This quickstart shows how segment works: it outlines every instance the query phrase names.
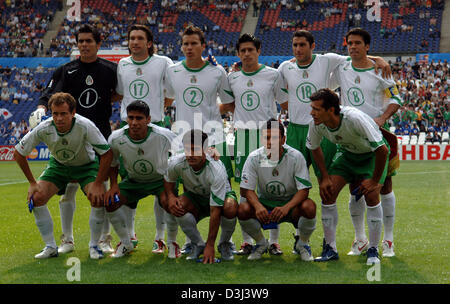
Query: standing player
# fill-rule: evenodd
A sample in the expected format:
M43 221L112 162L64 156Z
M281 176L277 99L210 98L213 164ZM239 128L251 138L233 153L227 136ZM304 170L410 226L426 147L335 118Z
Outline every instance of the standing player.
M289 93L289 115L290 121L287 130L287 138L286 143L290 146L300 151L304 155L308 168L312 163L316 176L320 182L320 172L311 157L311 153L306 146L306 141L309 125L312 120L310 113L311 107L311 102L309 97L318 90L324 88L331 88L331 76L333 71L341 64L347 61L348 56L342 56L332 53L328 53L323 55L317 54L313 54L315 47L315 40L313 35L309 31L303 30L295 32L292 39L292 49L295 57L295 61L291 60L285 61L280 65L279 70L286 83ZM324 155L325 163L328 168L336 151L336 146L324 137L321 146ZM369 57L382 69L385 76L390 73L389 64L379 57Z
M226 109L234 112L235 140L234 148L235 162L235 181L240 183L242 169L247 158L250 153L261 146L259 142L260 135L259 130L262 124L277 117L276 101L280 104L283 109L287 110L287 101L288 97L283 79L277 70L259 63L258 58L261 53L261 41L252 35L248 34L243 34L236 44L237 53L242 63L242 68L238 71L230 73L228 78L235 102L222 106ZM281 255L282 251L278 243L279 229L270 229L269 252L274 255ZM252 247L252 239L243 231L243 243L238 254L250 254ZM241 203L246 199L241 197Z
M45 121L40 124L30 132L16 145L14 155L17 162L30 183L27 199L34 204L34 214L37 226L46 245L42 252L34 257L40 259L59 256L53 233L53 221L46 205L49 199L58 193L64 192L68 183L74 180L78 181L91 204L90 224L91 238L89 245L90 258L98 259L103 257L103 251L97 247L102 231L105 215L105 211L103 203L105 190L104 185L112 158L112 153L105 139L96 126L89 120L75 113L76 105L75 99L69 93L55 93L50 99L48 105L52 113L52 118ZM49 148L51 155L49 163L37 182L34 177L29 167L26 157L39 142L44 142ZM100 154L100 164L96 159L95 153Z
M200 130L192 129L183 135L183 144L185 153L172 157L169 162L169 167L167 171L165 187L169 204L168 208L171 214L176 216L176 220L184 232L191 239L192 253L187 258L188 260L197 259L203 253L203 263L215 263L215 251L214 246L220 224L222 231L218 247L222 260L234 260L230 239L234 231L236 223L236 216L238 207L236 195L229 184L226 170L222 162L213 160L210 156L205 154L208 144L208 136ZM197 224L201 219L210 216L209 231L206 245L197 228ZM175 183L180 177L183 181L185 192L180 196L175 195Z
M230 179L233 175L233 170L223 130L223 124L220 113L227 111L223 108L223 104L231 103L234 99L228 81L226 73L223 67L219 65L214 65L207 60L202 58L202 54L206 47L206 43L204 34L198 27L192 26L188 26L184 31L182 35L182 51L186 59L169 67L165 79L165 84L167 97L176 99L176 119L171 129L178 135L183 136L185 132L195 128L203 130L208 136L210 140L209 144L216 147L220 154L220 158L227 170L227 174ZM218 96L222 104L220 109L217 103Z
M269 245L261 231L261 226L275 223L288 222L292 223L299 233L299 239L294 249L301 255L302 260L309 261L313 260L309 244L309 238L315 229L316 219L316 205L308 196L311 185L307 166L303 156L300 152L285 144L284 126L278 121L271 118L262 128L262 137L263 147L252 152L248 157L243 169L242 180L240 184L241 196L246 197L247 200L239 205L238 216L242 228L257 241L255 248L248 258L250 260L260 259L263 253L267 251ZM258 193L254 192L257 187Z
M164 106L164 101L163 82L167 67L173 63L171 59L167 57L154 54L153 35L149 28L144 25L132 25L128 31L128 46L131 56L121 59L118 65L117 74L117 85L116 92L123 96L121 104L121 118L122 122L121 126L125 125L127 120L127 106L132 102L136 100L142 100L149 106L151 115L152 123L163 128ZM163 253L166 246L164 242L164 233L165 227L163 218L164 216L164 211L158 202L157 196L155 196L154 209L156 225L156 233L152 251L154 253ZM131 208L130 205L126 205L125 209L132 224L130 233L136 246L137 244L137 238L134 229L134 221L136 210ZM126 172L121 169L120 172L123 178Z
M310 95L313 121L310 125L307 141L307 146L312 152L313 157L321 173L320 188L320 195L322 199L322 221L324 233L324 243L322 255L314 261L323 262L339 259L336 244L336 231L338 220L338 216L336 200L342 188L348 183L357 184L359 188L358 192L365 196L367 204L367 218L369 233L369 248L367 252L367 264L379 263L378 252L378 246L381 236L383 211L380 204L379 193L387 173L387 162L389 150L377 125L367 114L351 107L340 108L338 95L329 89L321 89L314 94ZM329 169L326 168L320 144L323 137L338 145L338 150Z
M66 92L71 94L75 99L77 103L76 109L77 113L93 121L106 140L111 133L109 119L112 113L112 98L117 81L116 71L118 66L114 63L98 57L97 53L101 45L101 36L95 27L86 24L81 26L76 36L77 45L80 52L80 58L63 65L56 69L50 81L39 100L38 111L47 111L48 105L48 101L53 94L57 92ZM66 253L74 250L73 227L73 218L75 210L75 198L78 187L78 183L68 183L67 187L64 194L60 200L60 210L62 230L61 244L59 248L59 253ZM109 234L110 226L108 221L105 221L105 226L101 239L102 241L99 246L106 252L114 251L110 245L111 236Z
M384 79L374 72L374 63L366 56L370 46L370 34L362 29L356 28L349 31L346 36L347 46L351 60L340 65L336 71L336 78L341 88L341 98L343 106L351 106L357 108L371 117L381 129L392 149L397 146L397 138L386 131L390 129L386 122L403 105L395 82L392 78ZM392 178L399 166L398 157L396 151L391 150L388 174L381 190L381 204L383 209L384 237L382 244L383 256L388 257L394 256L393 233L395 210L395 197L392 188ZM359 203L352 194L349 206L355 231L355 238L349 255L359 255L367 246L364 219L365 205L363 199ZM351 185L349 190L353 191L357 185Z
M127 126L113 132L109 139L109 143L113 152L114 157L110 174L111 188L107 193L105 202L114 201L114 194L119 194L120 203L107 206L108 216L121 240L112 256L119 257L126 255L132 250L129 227L132 219L128 217L123 206L130 206L135 210L139 200L152 194L160 199L155 200L155 204L167 205L164 189L164 175L167 169L171 141L176 137L170 130L150 124L151 119L149 106L143 101L139 100L131 103L127 106ZM168 236L169 258L174 258L180 256L180 249L176 242L177 228L176 220L172 218L168 223ZM117 182L119 157L123 159L123 166L127 173L125 178L118 184Z

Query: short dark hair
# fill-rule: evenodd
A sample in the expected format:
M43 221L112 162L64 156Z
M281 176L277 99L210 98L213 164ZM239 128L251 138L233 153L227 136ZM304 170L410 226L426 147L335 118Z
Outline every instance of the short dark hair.
M76 36L76 41L78 44L78 35L81 33L92 33L94 39L97 44L99 44L101 41L101 35L99 31L93 26L89 24L83 24L78 31L75 36Z
M201 130L199 129L191 129L191 130L185 133L182 140L184 146L190 144L191 146L200 143L199 139L201 139L201 144L204 150L205 149L207 148L208 139L208 135Z
M147 117L151 116L150 115L150 109L148 105L144 101L140 100L136 100L132 102L126 107L126 109L127 113L131 111L135 111L143 114Z
M199 37L201 44L206 44L205 36L203 31L198 27L191 25L187 27L186 28L183 33L182 36L183 37L186 35L192 35L196 34Z
M252 42L257 50L261 49L261 40L252 35L248 33L244 33L238 40L236 44L236 49L239 53L239 50L240 44L247 42Z
M354 28L350 30L349 30L346 35L346 40L348 43L348 37L351 35L357 35L362 37L364 42L366 45L370 45L371 39L370 33L361 28Z
M327 110L330 108L334 108L334 113L337 115L341 114L340 113L340 103L339 96L333 91L327 88L322 88L310 96L310 100L313 102L314 101L322 100L322 107Z
M270 130L278 128L280 133L280 137L284 137L285 136L285 132L283 124L279 121L275 119L271 118L262 126L261 132L261 134L263 130Z
M312 33L306 30L298 30L293 34L293 38L298 37L298 38L303 37L309 42L310 46L315 42L314 35L313 37Z
M133 30L140 30L145 32L146 34L147 40L150 42L152 42L152 46L148 48L148 52L150 56L153 55L155 48L153 43L154 41L153 33L151 31L147 26L139 24L133 24L128 30L127 37L128 43L130 39L130 35ZM129 46L128 48L131 54L131 52L129 48Z
M61 105L65 103L68 104L70 113L74 112L76 108L76 102L74 98L71 94L67 93L59 92L52 95L48 102L48 106L51 111L52 104L57 106Z

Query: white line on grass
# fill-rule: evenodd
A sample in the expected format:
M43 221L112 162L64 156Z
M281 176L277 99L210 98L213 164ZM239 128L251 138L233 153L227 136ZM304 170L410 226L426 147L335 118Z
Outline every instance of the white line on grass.
M26 180L22 180L20 181L5 183L1 183L0 186L4 186L8 185L19 184L29 182Z
M414 172L399 172L399 175L405 175L420 174L424 174L441 173L450 173L450 171L446 170L444 171L430 171Z

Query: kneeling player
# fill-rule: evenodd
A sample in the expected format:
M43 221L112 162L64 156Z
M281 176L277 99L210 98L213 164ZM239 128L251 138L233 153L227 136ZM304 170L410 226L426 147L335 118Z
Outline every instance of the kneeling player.
M114 156L110 173L111 187L105 198L107 214L113 226L121 241L117 246L115 251L111 256L116 258L121 257L131 252L133 248L131 238L130 227L134 221L128 208L122 208L126 206L134 209L140 199L153 195L158 198L158 202L163 208L167 203L166 196L164 190L164 174L167 169L171 141L175 138L175 134L164 128L149 124L151 120L149 107L145 102L138 100L127 105L127 126L113 132L109 138L109 142ZM168 231L168 238L169 258L174 258L180 256L179 246L176 242L177 226L175 219L171 216L165 215ZM122 157L126 176L118 185L117 181L119 161ZM119 194L119 202L114 204L114 194Z
M336 200L341 189L348 183L359 183L359 195L364 195L367 205L367 219L369 231L369 244L367 264L369 265L380 262L378 255L378 245L381 235L383 213L380 203L380 191L387 173L387 162L389 150L384 141L381 132L374 120L360 110L350 107L340 108L338 95L328 89L322 89L310 96L313 121L310 125L307 141L307 147L311 150L322 176L320 183L320 193L322 200L322 219L324 234L324 243L322 255L315 260L322 261L338 260L336 245L336 231L338 219ZM326 169L320 143L323 137L338 145L338 150L329 169Z
M107 177L108 170L112 159L112 154L106 141L96 126L89 120L75 113L76 101L69 93L56 93L49 99L49 107L52 112L52 118L42 122L24 137L15 148L15 159L24 173L30 184L27 198L34 203L34 214L37 226L46 245L42 251L34 257L40 259L58 256L58 252L53 233L53 222L46 203L56 194L63 194L67 184L72 181L78 181L83 191L87 195L92 207L89 221L91 230L90 249L90 258L95 259L103 258L103 253L98 247L99 240L102 233L105 211L103 203L105 191L103 182ZM49 163L37 182L34 177L29 167L26 157L39 142L44 142L48 147L51 154ZM96 159L95 152L100 155L100 165Z
M308 196L311 186L308 169L303 155L295 149L285 144L284 127L279 121L271 119L264 125L261 133L263 146L250 154L245 163L240 185L241 193L248 200L239 205L238 216L242 229L255 239L257 245L247 259L252 260L259 259L268 250L268 243L261 230L261 224L268 225L275 223L288 222L292 223L299 233L299 239L295 245L295 249L301 256L302 260L309 261L313 260L309 242L309 238L315 229L316 219L316 205ZM258 190L258 196L255 191L256 186Z
M183 137L184 153L170 158L168 171L165 177L165 188L168 196L169 210L176 218L177 222L191 241L193 247L192 252L187 258L188 260L197 259L203 253L203 263L215 263L215 251L214 246L220 224L222 231L218 247L223 260L234 260L230 239L235 229L238 204L236 196L229 183L226 169L221 161L216 161L204 153L208 146L208 136L200 130L190 130ZM210 216L209 232L206 246L197 228L197 224L201 219ZM173 189L178 178L182 178L185 191L179 198Z

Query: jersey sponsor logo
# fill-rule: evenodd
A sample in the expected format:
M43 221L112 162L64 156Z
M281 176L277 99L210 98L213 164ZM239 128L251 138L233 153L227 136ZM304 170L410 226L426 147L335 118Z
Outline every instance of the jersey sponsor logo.
M186 105L190 106L191 107L196 107L200 105L202 103L204 96L203 91L196 87L187 87L183 93L183 99Z
M243 108L247 111L252 111L258 108L260 103L260 98L256 91L250 90L248 90L241 95L241 104Z
M72 151L67 149L61 149L57 151L56 152L55 154L57 159L64 161L69 161L73 159L74 159L75 155L76 154Z
M89 74L86 78L86 81L85 81L88 86L89 84L89 86L93 84L94 83L93 79Z
M361 80L359 76L358 75L355 79L355 82L356 84L360 84Z
M133 165L133 169L135 172L136 173L140 175L149 175L153 173L154 169L152 163L146 160L142 159L141 160L137 160Z
M181 70L174 70L174 73L177 73L183 71Z
M78 99L79 104L84 108L90 108L95 105L98 100L98 94L95 89L91 88L88 88L81 93Z
M195 75L192 75L190 79L190 82L193 83L197 83L197 79Z
M266 192L273 196L280 197L284 196L286 192L286 189L284 184L278 181L273 181L267 184L266 185Z
M360 106L365 103L363 102L365 101L363 91L362 93L361 89L355 87L351 87L347 92L347 97L350 103L354 106Z
M247 82L247 86L249 87L252 87L253 85L253 81L251 79Z
M77 71L79 69L76 69L74 70L69 71L66 73L71 74Z
M317 91L317 89L315 85L313 83L309 82L303 82L297 87L296 92L297 97L300 102L305 103L309 103L312 101L309 99L311 95Z
M236 79L241 76L239 75L232 77L232 79Z
M303 73L302 77L305 79L309 77L309 75L307 71L305 70Z
M294 67L290 66L289 65L288 70L296 69Z
M141 76L143 73L141 68L137 68L136 73L137 76Z
M129 86L129 91L131 96L136 99L142 99L146 97L148 95L149 91L149 86L147 82L141 79L137 79L133 81L132 81Z

